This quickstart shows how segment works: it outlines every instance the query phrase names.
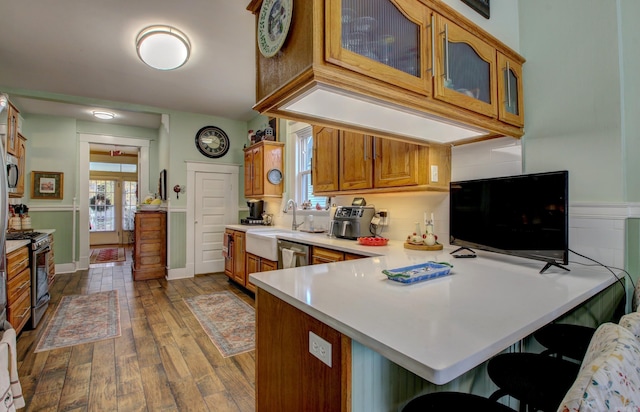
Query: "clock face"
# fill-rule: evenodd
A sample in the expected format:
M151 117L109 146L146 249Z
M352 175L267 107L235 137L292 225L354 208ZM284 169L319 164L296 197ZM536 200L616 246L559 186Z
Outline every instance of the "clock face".
M229 149L230 144L229 139L225 132L219 128L214 126L205 126L198 131L195 137L195 144L198 150L204 155L211 158L218 158L224 156Z

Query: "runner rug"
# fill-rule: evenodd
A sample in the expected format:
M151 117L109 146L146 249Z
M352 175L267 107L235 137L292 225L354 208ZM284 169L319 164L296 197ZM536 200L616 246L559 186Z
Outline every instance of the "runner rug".
M39 352L104 340L121 336L120 316L117 290L112 291L95 293L87 295L71 295L63 297L57 307L53 315L34 352Z
M90 264L116 262L125 261L125 253L124 248L104 248L100 249L92 249L90 257Z
M223 357L228 357L254 350L255 346L255 312L254 308L229 291L224 291L206 295L201 295L183 299Z

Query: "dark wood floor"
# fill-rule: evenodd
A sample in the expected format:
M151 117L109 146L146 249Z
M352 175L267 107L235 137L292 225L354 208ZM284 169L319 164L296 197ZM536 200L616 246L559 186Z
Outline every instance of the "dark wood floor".
M130 250L127 250L127 262L92 265L88 271L58 275L51 291L52 301L44 319L36 330L24 330L18 337L18 372L29 411L255 411L255 351L224 359L185 304L183 298L225 290L231 291L253 306L254 298L229 282L224 274L214 274L167 282L165 279L133 282L130 267ZM118 289L119 297L122 337L34 354L34 350L62 295L86 294Z

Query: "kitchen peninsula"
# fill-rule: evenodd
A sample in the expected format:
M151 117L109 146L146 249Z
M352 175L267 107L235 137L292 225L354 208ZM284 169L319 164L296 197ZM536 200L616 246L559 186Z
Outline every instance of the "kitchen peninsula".
M396 410L420 392L442 385L447 389L464 390L466 377L480 369L485 361L520 341L545 324L554 320L606 289L616 281L608 270L572 264L569 272L553 269L541 275L539 261L482 252L474 259L453 259L450 247L436 253L404 249L400 240L383 247L365 247L353 242L296 232L278 236L285 239L336 248L363 255L378 255L370 258L251 274L250 279L258 288L256 301L257 309L256 398L257 410L289 410L294 406L318 407L308 402L322 402L322 410ZM381 271L422 263L429 261L447 261L454 265L450 276L415 284L403 284L389 280ZM310 331L331 343L331 368L311 355ZM416 377L411 385L390 378L389 365ZM390 361L382 370L365 370L371 356ZM378 374L379 379L367 378L367 373ZM367 397L376 399L364 407ZM415 384L421 378L424 384Z

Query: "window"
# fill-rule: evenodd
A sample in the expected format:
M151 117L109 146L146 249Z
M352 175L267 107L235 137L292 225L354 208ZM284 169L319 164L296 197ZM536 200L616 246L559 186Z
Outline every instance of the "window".
M90 171L105 172L112 172L133 173L137 173L137 164L116 163L102 162L90 162Z
M90 211L90 231L115 231L115 220L114 205L116 181L112 180L90 180L89 187L89 193L90 197L89 201Z
M136 209L136 206L138 202L137 197L137 181L124 181L123 184L122 209L122 229L126 231L134 231L134 217Z
M317 203L324 208L328 199L324 196L314 196L311 176L313 145L313 140L312 127L309 126L295 132L297 137L296 142L297 151L296 162L296 203L299 205L309 200L314 207Z

